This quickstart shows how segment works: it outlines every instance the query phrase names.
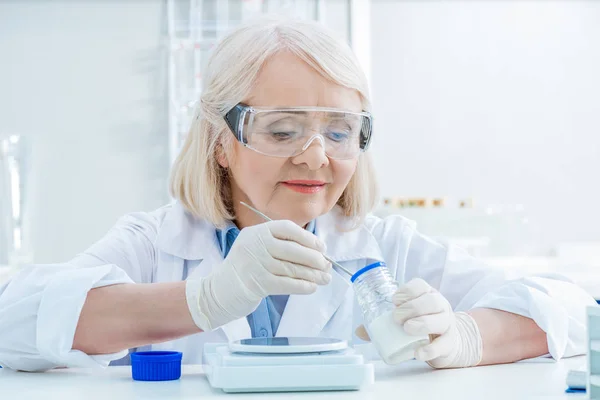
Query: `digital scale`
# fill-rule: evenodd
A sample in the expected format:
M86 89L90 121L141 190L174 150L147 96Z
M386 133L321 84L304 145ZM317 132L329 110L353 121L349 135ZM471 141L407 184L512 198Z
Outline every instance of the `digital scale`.
M364 363L363 356L348 346L346 341L326 338L289 338L281 337L279 338L256 338L233 342L228 344L220 343L207 343L204 347L203 357L204 370L211 386L229 393L244 392L277 392L358 390L362 387L374 383L374 365Z

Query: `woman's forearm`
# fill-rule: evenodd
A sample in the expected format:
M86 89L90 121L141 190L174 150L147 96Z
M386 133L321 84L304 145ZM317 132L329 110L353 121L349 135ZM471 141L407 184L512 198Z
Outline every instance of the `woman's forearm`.
M472 309L469 313L477 323L482 337L483 345L483 356L480 365L508 363L544 355L548 353L546 333L531 319L518 315L499 310L483 309Z
M185 293L185 282L170 282L168 283L140 284L121 284L92 289L88 294L79 319L74 338L73 349L82 351L88 354L107 354L143 345L163 342L200 332L200 330L195 324L188 310Z

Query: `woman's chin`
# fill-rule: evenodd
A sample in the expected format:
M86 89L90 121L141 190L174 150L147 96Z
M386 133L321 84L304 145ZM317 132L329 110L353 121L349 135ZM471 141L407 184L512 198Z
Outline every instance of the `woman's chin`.
M321 215L330 210L324 205L312 204L301 204L291 203L277 208L281 211L275 213L278 219L290 220L300 226L304 226Z

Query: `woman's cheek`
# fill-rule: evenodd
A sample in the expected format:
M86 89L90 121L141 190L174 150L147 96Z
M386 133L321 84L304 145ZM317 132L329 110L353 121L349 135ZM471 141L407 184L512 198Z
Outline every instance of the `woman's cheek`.
M341 186L342 190L346 187L353 175L356 169L357 165L357 160L340 160L333 163L334 171L334 178L336 185Z

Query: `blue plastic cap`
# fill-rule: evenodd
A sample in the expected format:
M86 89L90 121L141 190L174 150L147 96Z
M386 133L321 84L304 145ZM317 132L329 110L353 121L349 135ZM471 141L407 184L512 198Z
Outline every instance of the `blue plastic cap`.
M353 283L359 276L368 271L375 268L383 266L387 266L385 262L377 262L370 264L354 273L351 278L351 282Z
M132 376L134 380L143 381L159 381L176 380L180 378L181 374L181 369L182 353L171 351L150 351L146 352L135 352L130 354L132 369Z

